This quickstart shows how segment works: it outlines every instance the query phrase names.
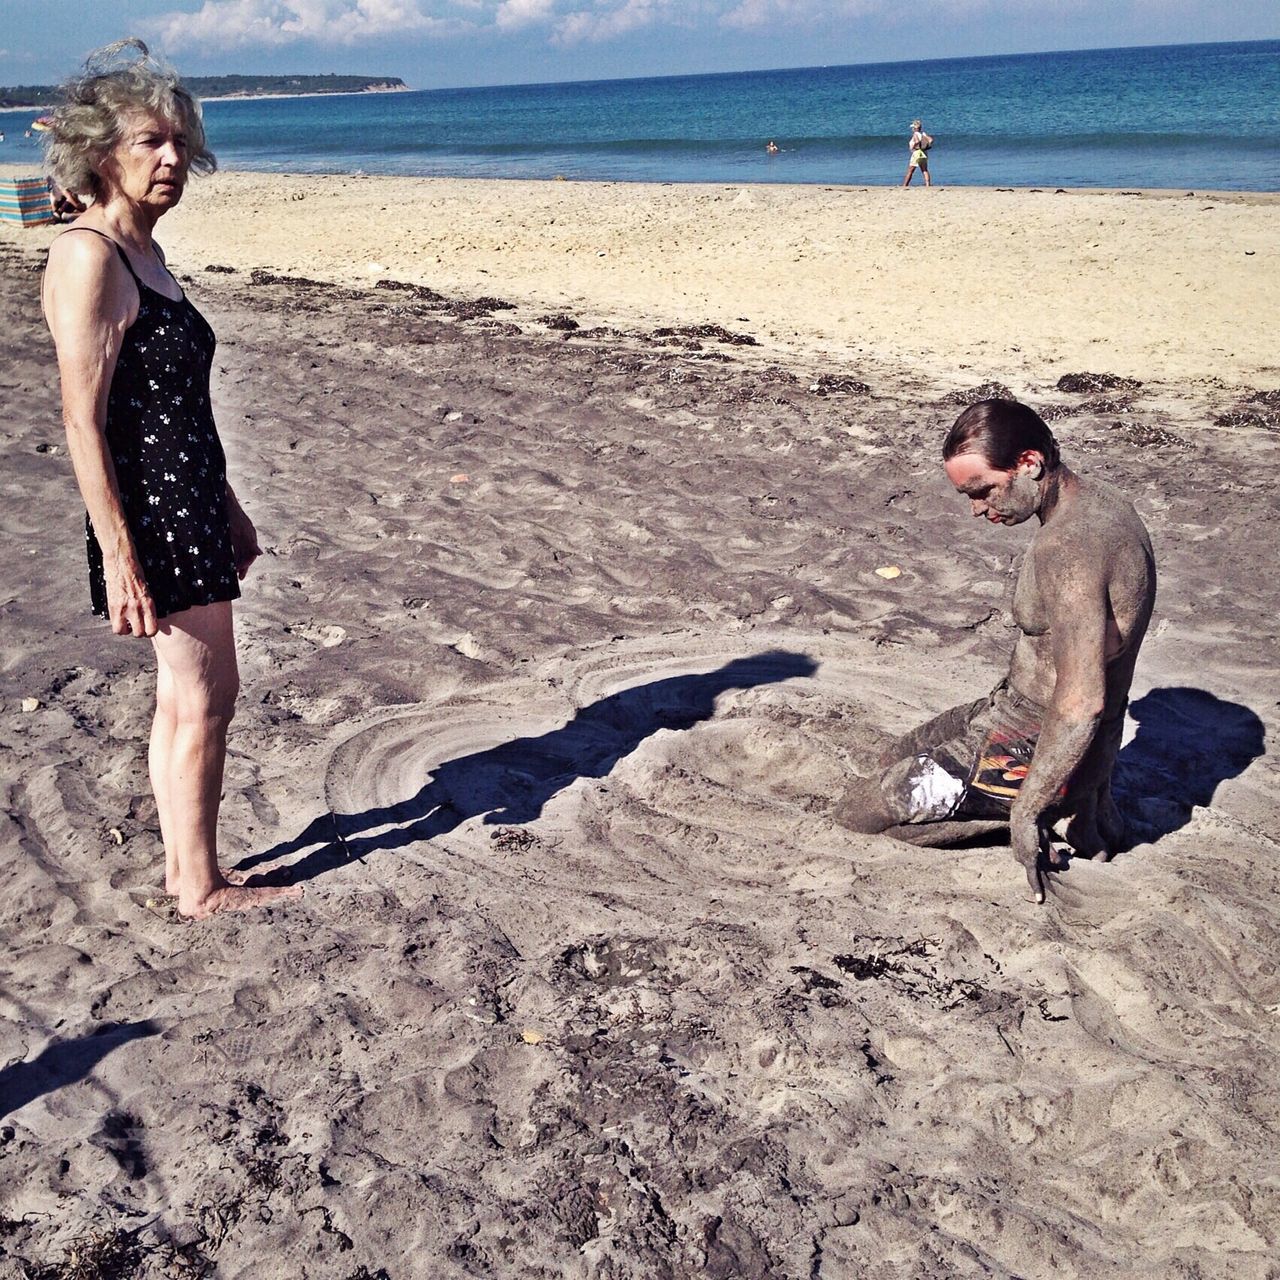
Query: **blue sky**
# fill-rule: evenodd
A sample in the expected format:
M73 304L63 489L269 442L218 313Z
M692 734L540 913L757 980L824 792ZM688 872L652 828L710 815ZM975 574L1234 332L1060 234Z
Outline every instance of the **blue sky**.
M1078 48L1280 37L1280 4L1275 0L874 0L108 0L0 0L0 83L47 83L68 74L88 49L126 34L141 34L186 74L245 72L341 72L398 75L417 88L688 73Z

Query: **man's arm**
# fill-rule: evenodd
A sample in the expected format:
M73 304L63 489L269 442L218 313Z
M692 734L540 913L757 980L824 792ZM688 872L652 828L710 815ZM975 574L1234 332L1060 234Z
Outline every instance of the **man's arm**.
M1106 676L1107 586L1103 564L1074 550L1058 553L1062 565L1045 572L1038 561L1036 568L1049 621L1055 676L1054 690L1027 777L1011 810L1010 835L1015 856L1023 866L1036 901L1043 903L1047 886L1047 837L1042 816L1067 786L1095 738L1105 708Z

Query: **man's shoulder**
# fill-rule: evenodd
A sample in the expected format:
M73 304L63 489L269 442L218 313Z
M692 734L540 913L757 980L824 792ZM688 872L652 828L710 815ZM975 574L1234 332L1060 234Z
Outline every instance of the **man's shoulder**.
M1037 554L1056 554L1066 551L1096 551L1102 555L1120 548L1150 550L1149 534L1131 499L1119 488L1105 480L1075 476L1075 490L1070 501L1062 504L1053 517L1038 531L1033 545Z
M1081 480L1082 494L1086 501L1085 518L1094 519L1100 516L1113 518L1117 525L1117 534L1147 538L1147 530L1131 498L1121 489L1107 481L1099 479Z

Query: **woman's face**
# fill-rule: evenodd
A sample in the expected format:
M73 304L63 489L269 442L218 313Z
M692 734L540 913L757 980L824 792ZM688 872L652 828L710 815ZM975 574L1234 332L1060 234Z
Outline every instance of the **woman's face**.
M159 216L180 201L187 180L189 159L186 132L180 125L148 112L136 112L125 116L119 140L101 165L100 176L108 189L103 193L107 200L118 194Z

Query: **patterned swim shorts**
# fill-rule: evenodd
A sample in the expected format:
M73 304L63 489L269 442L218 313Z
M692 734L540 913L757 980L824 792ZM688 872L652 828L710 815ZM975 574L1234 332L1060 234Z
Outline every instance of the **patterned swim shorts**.
M901 823L918 823L960 818L1007 818L1030 766L1044 718L1044 708L1002 683L986 698L948 710L901 740L894 749L895 760L881 774L881 788L893 813Z

